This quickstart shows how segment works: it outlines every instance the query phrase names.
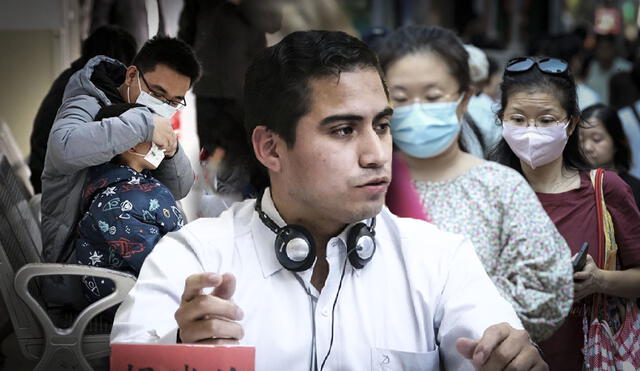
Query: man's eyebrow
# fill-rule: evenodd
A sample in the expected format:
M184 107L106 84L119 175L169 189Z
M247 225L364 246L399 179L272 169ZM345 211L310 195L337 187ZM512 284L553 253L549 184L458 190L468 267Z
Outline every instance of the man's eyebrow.
M349 114L345 114L341 115L335 115L329 116L320 121L320 125L323 126L328 125L335 122L344 121L351 121L349 122L358 121L363 121L364 117L359 115ZM394 109L388 107L374 116L374 121L377 121L384 117L392 115Z
M153 84L149 87L151 88L158 91L163 94L167 94L166 88L165 90L162 86L155 84Z
M328 125L335 122L342 121L361 121L365 118L359 115L349 114L344 114L342 115L335 115L329 116L320 121L320 125L323 126Z
M153 84L152 87L155 91L156 90L164 95L168 95L168 93L162 86L155 84ZM171 99L184 100L184 96L176 96Z
M377 121L385 117L390 116L393 114L393 109L389 107L386 108L375 116L374 121Z

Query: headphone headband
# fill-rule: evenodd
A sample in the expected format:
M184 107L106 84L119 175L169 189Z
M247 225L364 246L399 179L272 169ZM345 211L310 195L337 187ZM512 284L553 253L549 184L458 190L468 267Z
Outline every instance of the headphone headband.
M262 197L263 193L259 192L256 202L255 209L259 217L265 226L266 226L276 234L278 234L281 230L273 220L263 211L261 207Z

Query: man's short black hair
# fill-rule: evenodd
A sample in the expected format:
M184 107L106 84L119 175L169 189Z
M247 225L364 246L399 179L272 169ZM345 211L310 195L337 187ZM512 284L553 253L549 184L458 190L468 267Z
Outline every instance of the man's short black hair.
M184 42L176 38L158 35L147 41L135 57L132 63L143 73L153 71L158 64L163 64L175 71L189 78L191 87L198 79L201 72L201 67L194 52L190 46Z
M350 72L360 69L375 69L379 74L386 93L388 93L376 55L360 40L343 32L335 31L299 31L290 34L277 44L264 50L256 56L247 71L245 79L245 126L250 137L256 126L263 125L283 138L290 147L294 145L296 124L302 116L309 112L311 105L311 92L308 84L310 80L330 76L338 76L343 72Z

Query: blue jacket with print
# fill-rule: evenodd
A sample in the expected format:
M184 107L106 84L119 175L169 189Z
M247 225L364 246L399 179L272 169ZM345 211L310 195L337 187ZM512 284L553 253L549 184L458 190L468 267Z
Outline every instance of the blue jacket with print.
M90 168L82 197L82 207L83 213L77 229L77 238L75 242L76 254L79 264L108 268L130 273L137 276L146 257L161 237L168 232L180 229L184 225L183 217L170 190L146 171L140 173L127 166L106 163ZM95 301L110 294L115 289L111 281L88 276L82 278L85 297L91 302Z

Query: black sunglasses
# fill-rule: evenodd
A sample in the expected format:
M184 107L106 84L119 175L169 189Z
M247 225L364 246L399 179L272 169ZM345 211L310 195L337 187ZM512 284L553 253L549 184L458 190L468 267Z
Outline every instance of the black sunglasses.
M561 74L567 72L568 68L568 63L562 59L543 57L545 58L529 57L520 57L512 59L508 62L505 71L513 73L524 72L530 70L535 64L541 72L552 74Z

